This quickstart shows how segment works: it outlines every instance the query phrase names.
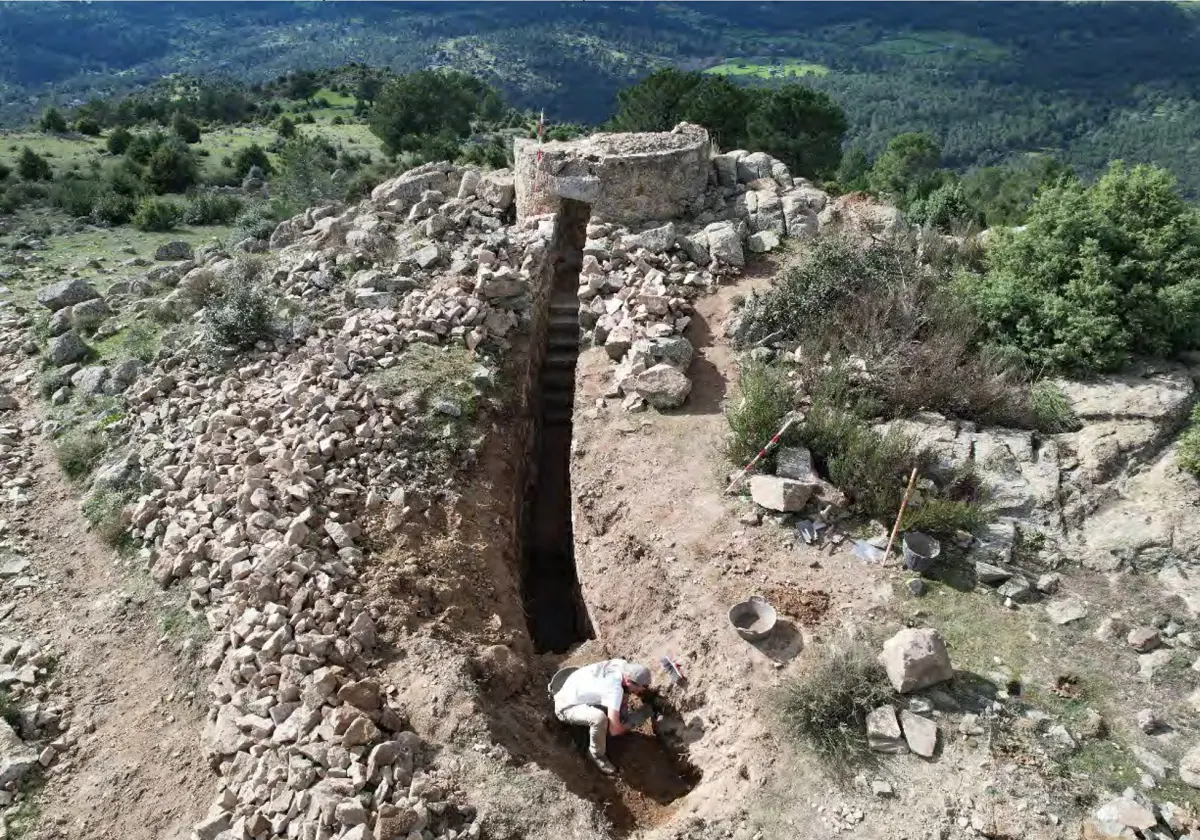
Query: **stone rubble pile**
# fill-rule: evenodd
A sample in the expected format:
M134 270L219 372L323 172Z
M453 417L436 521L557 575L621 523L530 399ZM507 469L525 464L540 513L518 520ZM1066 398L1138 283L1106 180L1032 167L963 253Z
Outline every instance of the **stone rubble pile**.
M183 583L217 637L203 655L216 674L209 687L212 706L206 735L222 789L195 835L202 840L284 837L303 840L478 837L481 825L451 780L430 769L420 738L408 730L393 687L372 678L367 662L376 647L376 619L358 593L366 518L393 531L428 513L433 495L452 486L453 469L472 460L478 447L459 440L455 424L460 405L388 385L387 374L414 344L473 351L485 342L504 346L506 334L528 321L532 283L545 269L547 236L534 225L518 231L500 221L512 198L501 177L433 166L381 185L372 201L349 209L320 208L281 225L272 240L280 249L264 277L278 298L303 303L288 335L266 343L225 373L216 371L189 346L161 354L127 390L131 451L99 472L93 487L155 486L126 511L152 577L162 586ZM203 287L237 273L239 263L220 251L202 251L166 276L176 303L202 298ZM494 374L481 361L465 386L479 396Z
M586 339L603 348L617 365L608 397L625 397L625 408L636 411L648 404L661 409L682 405L691 389L686 374L693 357L693 347L683 335L692 318L692 301L746 265L746 253L765 253L778 247L785 237L805 241L819 234L829 196L803 179L793 179L784 164L765 154L735 151L713 156L710 187L700 212L689 220L680 220L635 231L600 221L589 224L579 275L580 322Z

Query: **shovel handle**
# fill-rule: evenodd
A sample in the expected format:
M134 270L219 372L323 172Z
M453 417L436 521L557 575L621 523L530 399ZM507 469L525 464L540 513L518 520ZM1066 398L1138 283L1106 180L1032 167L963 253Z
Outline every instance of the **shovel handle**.
M914 487L918 469L914 467L911 473L902 501L901 505L891 532L885 553L884 561L886 562L888 558L901 523L902 517Z

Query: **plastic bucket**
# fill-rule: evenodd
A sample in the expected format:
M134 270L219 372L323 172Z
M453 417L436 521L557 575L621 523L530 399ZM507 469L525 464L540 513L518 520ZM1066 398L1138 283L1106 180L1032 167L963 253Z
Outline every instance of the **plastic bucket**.
M776 610L761 596L756 595L730 608L728 615L729 620L741 637L752 642L767 638L774 628L777 618Z
M923 572L929 569L940 552L940 542L925 534L916 531L905 534L902 540L902 550L905 567L911 571Z

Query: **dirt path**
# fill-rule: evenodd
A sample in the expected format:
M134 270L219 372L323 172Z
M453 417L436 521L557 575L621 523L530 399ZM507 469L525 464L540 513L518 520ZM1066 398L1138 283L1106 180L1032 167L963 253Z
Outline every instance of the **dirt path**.
M0 425L22 429L20 471L30 482L24 489L30 503L15 508L5 500L0 515L9 521L0 550L29 560L28 578L32 586L16 596L11 587L0 601L12 599L13 610L0 622L0 635L35 641L59 654L48 688L47 701L64 709L68 742L75 742L47 772L45 785L37 799L37 815L23 835L31 840L109 838L125 840L185 840L211 794L212 782L199 742L204 716L203 698L192 698L191 668L170 651L158 647L157 597L140 572L123 568L112 551L89 532L79 509L79 492L59 472L50 444L37 432L39 419L32 394L18 388L19 410L0 415Z
M799 543L792 532L772 525L750 526L738 522L744 503L720 492L730 468L720 450L728 427L722 412L725 399L736 398L736 366L733 352L721 332L735 297L767 284L762 271L699 301L687 335L697 350L689 375L694 385L687 404L677 412L624 414L615 400L597 408L612 371L604 352L591 349L580 356L572 476L578 568L598 638L572 656L584 661L602 655L635 657L651 665L661 681L660 656L679 657L690 680L679 701L690 758L704 774L696 791L670 809L710 816L724 813L761 785L772 761L763 698L813 636L845 611L864 614L890 597L890 586L845 553L831 557ZM743 641L727 624L728 607L752 594L769 592L785 601L823 607L783 618L774 637L758 647Z

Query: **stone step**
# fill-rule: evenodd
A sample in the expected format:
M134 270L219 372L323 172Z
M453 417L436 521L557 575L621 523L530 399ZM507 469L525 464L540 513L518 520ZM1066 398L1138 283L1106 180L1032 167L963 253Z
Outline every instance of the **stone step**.
M547 368L566 369L571 371L573 381L573 373L578 357L578 353L573 349L549 349L544 360L544 364Z
M577 332L574 333L566 331L552 330L548 335L547 340L548 348L553 349L574 349L578 354L579 340L579 336Z
M549 324L550 330L573 330L578 331L580 326L578 315L576 311L568 313L552 313Z

